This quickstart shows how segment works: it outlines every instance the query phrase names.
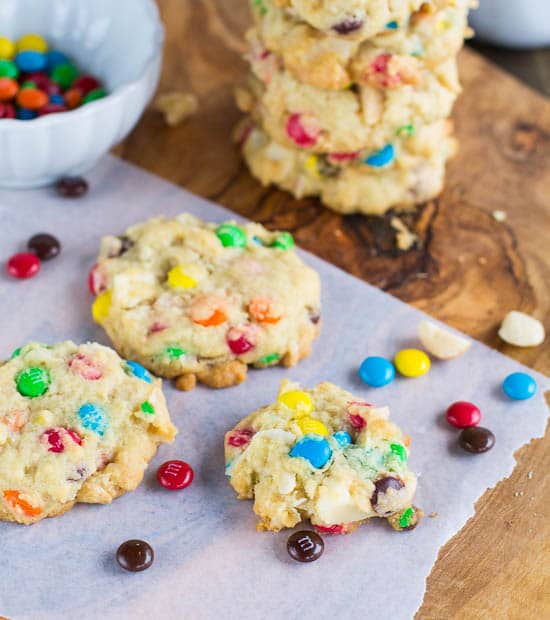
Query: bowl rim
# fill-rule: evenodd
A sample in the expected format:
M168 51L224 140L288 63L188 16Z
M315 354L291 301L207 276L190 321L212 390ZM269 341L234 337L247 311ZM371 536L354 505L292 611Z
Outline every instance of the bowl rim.
M151 71L160 61L165 40L165 28L161 18L159 8L155 0L141 0L155 25L155 31L153 35L153 49L144 63L141 74L135 79L121 84L103 98L92 102L87 105L61 113L45 115L41 117L35 118L30 121L16 118L0 118L0 132L4 129L22 129L28 131L35 127L43 127L62 123L71 120L76 120L80 117L88 116L101 108L105 108L112 103L119 101L138 88Z

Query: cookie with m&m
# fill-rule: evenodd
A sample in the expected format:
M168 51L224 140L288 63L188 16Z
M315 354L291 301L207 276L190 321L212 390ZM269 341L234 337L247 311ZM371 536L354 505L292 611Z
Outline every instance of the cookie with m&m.
M308 354L320 328L320 282L318 274L304 263L297 253L292 235L287 232L271 232L258 224L229 222L210 225L187 213L171 219L159 218L133 226L122 237L108 237L103 240L98 261L90 274L89 285L96 297L92 310L95 320L102 325L120 354L136 361L159 376L176 379L176 387L191 390L198 381L215 388L228 387L244 381L248 366L263 368L278 364L292 366Z
M364 402L333 384L324 382L311 389L303 389L297 384L286 381L282 384L276 402L261 408L244 419L225 435L226 475L240 499L254 499L254 511L259 517L258 530L276 531L295 526L308 518L319 532L335 534L350 532L372 517L385 517L394 529L411 529L420 521L421 511L414 510L414 519L408 517L416 488L416 476L408 469L409 439L389 418L389 409Z
M71 509L77 502L106 504L126 492L135 489L142 480L147 463L153 458L160 444L174 440L177 431L171 422L160 380L153 377L136 362L123 360L112 349L93 343L78 345L68 341L51 346L32 343L17 349L8 360L0 366L0 520L30 524L47 517L57 516Z

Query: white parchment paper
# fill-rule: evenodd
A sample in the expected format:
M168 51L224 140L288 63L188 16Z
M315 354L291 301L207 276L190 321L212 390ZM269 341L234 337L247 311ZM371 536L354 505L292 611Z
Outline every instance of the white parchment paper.
M502 395L499 385L507 374L522 368L515 362L475 342L468 355L452 362L434 364L429 374L419 379L399 379L383 389L370 389L357 380L357 366L368 354L391 356L401 347L415 343L416 325L425 315L308 254L304 258L321 273L324 288L323 333L310 358L294 369L253 370L244 385L220 392L199 387L193 393L179 393L166 383L169 406L180 433L174 445L162 447L149 468L141 487L107 506L79 505L66 515L28 527L0 522L0 614L13 620L230 619L301 619L350 618L402 620L412 618L423 598L426 579L441 547L474 513L474 502L489 488L513 471L515 450L545 432L548 413L542 394L545 378L529 370L539 383L539 394L529 402L511 402ZM295 563L286 554L287 533L257 533L251 502L238 502L224 475L223 436L241 417L275 398L280 379L288 376L308 386L328 379L372 402L390 405L393 419L413 436L410 466L421 475L416 503L439 518L426 518L415 532L394 533L385 523L369 523L351 536L327 537L324 557L309 566ZM158 214L173 215L186 210L213 221L230 218L229 212L114 158L107 158L89 177L93 189L83 200L61 200L50 190L0 193L0 260L22 249L30 235L43 231L57 235L64 246L60 258L45 264L39 276L23 283L0 274L0 359L27 341L95 340L108 344L102 330L91 322L86 278L103 234L123 232L129 225ZM441 416L450 403L464 398L480 405L484 422L498 438L494 449L483 455L469 456L456 447L457 432L448 427ZM157 556L152 568L140 574L125 573L113 561L117 545L131 537L150 541ZM184 458L197 472L194 484L183 492L167 492L155 483L156 467L169 458Z

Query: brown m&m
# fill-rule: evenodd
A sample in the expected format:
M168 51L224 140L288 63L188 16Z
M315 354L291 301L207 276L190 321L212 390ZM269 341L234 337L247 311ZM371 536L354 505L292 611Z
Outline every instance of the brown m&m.
M312 562L320 558L324 550L324 541L318 534L313 531L305 530L294 533L287 540L287 550L291 558L299 562L306 563Z
M146 542L141 540L133 539L125 542L120 545L116 553L116 559L119 565L124 569L131 572L139 572L148 569L152 564L154 560L154 553L153 548Z
M28 242L27 246L30 252L34 253L41 261L46 261L56 257L60 253L61 247L60 242L52 235L45 233L41 233L33 236Z
M463 429L460 433L458 441L460 446L469 453L478 454L486 452L495 446L495 435L488 429L483 427L477 426Z
M56 187L57 192L61 195L68 198L77 198L86 194L89 188L88 183L83 177L63 177L57 182Z

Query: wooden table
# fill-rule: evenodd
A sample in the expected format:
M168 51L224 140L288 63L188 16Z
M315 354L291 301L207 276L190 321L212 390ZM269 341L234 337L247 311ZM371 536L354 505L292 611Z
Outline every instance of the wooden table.
M123 157L190 190L273 227L289 228L302 246L543 373L550 373L550 351L548 346L522 350L502 344L495 333L506 311L517 308L545 319L548 332L550 299L549 231L550 227L550 104L470 50L465 51L460 59L465 92L456 108L455 119L462 148L450 166L447 187L440 198L405 218L423 240L421 246L406 253L396 251L390 221L359 216L339 217L320 206L316 200L293 201L287 194L259 186L248 174L230 137L239 116L232 99L232 88L247 70L241 59L244 29L248 23L246 0L159 0L168 33L161 91L193 91L200 97L200 111L189 123L174 129L166 127L159 114L151 110L119 150ZM418 619L550 619L550 432L545 437L520 450L516 472L479 500L476 516L444 547L428 581L427 594ZM509 215L505 223L498 223L491 214L500 209Z

